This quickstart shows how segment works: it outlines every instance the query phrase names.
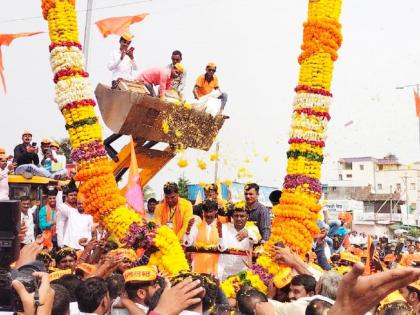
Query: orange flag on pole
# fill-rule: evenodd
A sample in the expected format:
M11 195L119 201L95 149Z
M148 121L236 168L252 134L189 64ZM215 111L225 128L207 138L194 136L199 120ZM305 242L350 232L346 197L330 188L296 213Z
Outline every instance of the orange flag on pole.
M371 266L373 256L374 252L374 248L372 243L372 239L371 235L368 235L367 248L367 256L365 264L365 270L364 275L369 275L372 273Z
M100 20L95 23L103 36L106 37L111 34L118 35L120 36L129 30L129 25L140 22L149 14L146 13L132 16L113 17Z
M131 158L129 170L129 175L127 189L125 194L128 204L140 214L144 217L145 215L144 202L144 198L140 181L140 175L135 151L133 138L131 137L130 145L131 147Z
M3 87L4 93L8 92L7 91L4 74L3 75L4 68L2 60L2 55L1 46L9 46L14 39L22 37L26 37L42 33L44 32L26 32L26 33L6 34L0 34L0 75Z
M414 92L415 101L416 109L416 113L417 117L419 117L420 119L420 97L416 90L412 91Z

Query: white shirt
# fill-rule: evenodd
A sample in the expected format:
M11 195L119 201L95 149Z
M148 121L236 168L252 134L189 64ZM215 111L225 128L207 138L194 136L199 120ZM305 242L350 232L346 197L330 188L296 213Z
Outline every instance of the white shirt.
M33 214L36 210L38 206L34 206L30 208L29 208L26 214L22 212L21 213L21 223L25 223L25 224L28 229L25 235L24 241L20 242L24 244L29 244L35 241L34 229Z
M126 308L114 308L115 304L119 303L120 299L120 297L117 297L113 303L112 306L111 311L111 315L128 315L130 314ZM147 314L148 313L149 307L146 306L138 303L135 303L138 308Z
M51 171L54 172L55 172L66 169L66 166L67 162L66 157L62 154L57 154L55 150L52 150L52 153L53 157L58 161L56 162L52 162Z
M5 169L0 169L0 200L9 200L9 193L8 176L9 170L7 166L6 165Z
M222 252L228 249L232 249L248 251L252 249L254 244L258 243L259 239L258 227L256 226L244 227L248 232L248 237L239 242L236 237L239 232L235 228L233 223L226 223L222 225L222 239L220 240L219 249ZM244 256L225 254L221 253L219 261L219 280L224 281L228 276L236 274L247 269L248 268L245 263L246 257Z
M63 202L62 196L63 192L59 190L56 200L58 213L62 216L63 220L66 217L67 221L63 230L62 237L62 242L64 246L68 246L74 249L78 250L83 248L79 243L79 239L84 238L91 239L91 232L93 223L93 219L91 215L81 213L76 209ZM57 225L57 231L58 229L58 223Z
M108 68L112 73L112 80L116 80L120 78L128 80L133 80L135 77L135 72L138 68L135 61L126 55L121 61L121 50L116 50L111 53L110 58L108 64Z

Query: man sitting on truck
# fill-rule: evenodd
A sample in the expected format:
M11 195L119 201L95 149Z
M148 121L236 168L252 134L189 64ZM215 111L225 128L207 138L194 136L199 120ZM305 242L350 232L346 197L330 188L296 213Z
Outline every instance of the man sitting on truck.
M227 101L227 93L222 92L220 91L218 78L215 74L216 70L216 64L209 62L206 67L206 73L199 76L196 81L193 91L194 96L197 100L202 97L209 94L216 90L221 94L217 98L221 100L221 110L223 110Z
M169 91L171 87L171 83L172 79L179 77L184 71L184 67L181 63L177 63L171 68L151 68L146 70L141 73L137 79L141 83L143 83L149 92L152 97L157 96L154 90L154 86L159 86L159 95L162 99L165 95L165 92Z

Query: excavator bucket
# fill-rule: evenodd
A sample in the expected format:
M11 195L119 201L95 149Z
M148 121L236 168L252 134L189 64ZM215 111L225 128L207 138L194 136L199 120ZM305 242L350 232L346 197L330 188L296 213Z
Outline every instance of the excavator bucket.
M227 117L221 114L214 116L208 113L186 106L182 104L178 105L163 101L158 98L147 95L141 85L130 83L125 90L111 88L99 83L95 90L95 93L103 119L108 128L112 130L115 134L131 135L135 138L141 138L150 141L167 143L173 146L177 146L185 148L194 148L204 150L209 150L224 122Z

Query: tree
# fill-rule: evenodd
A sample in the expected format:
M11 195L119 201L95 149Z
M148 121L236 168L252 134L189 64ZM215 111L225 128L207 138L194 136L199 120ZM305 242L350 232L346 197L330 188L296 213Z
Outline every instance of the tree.
M190 182L183 174L178 180L179 196L183 198L188 199L188 186L190 183Z
M62 138L61 140L57 140L53 139L56 143L57 142L60 148L60 149L65 156L68 164L72 162L71 158L71 154L72 148L70 143L70 139L68 137L66 138Z
M152 186L146 185L145 185L143 189L143 195L144 201L148 201L151 198L155 198L155 194L151 187Z

